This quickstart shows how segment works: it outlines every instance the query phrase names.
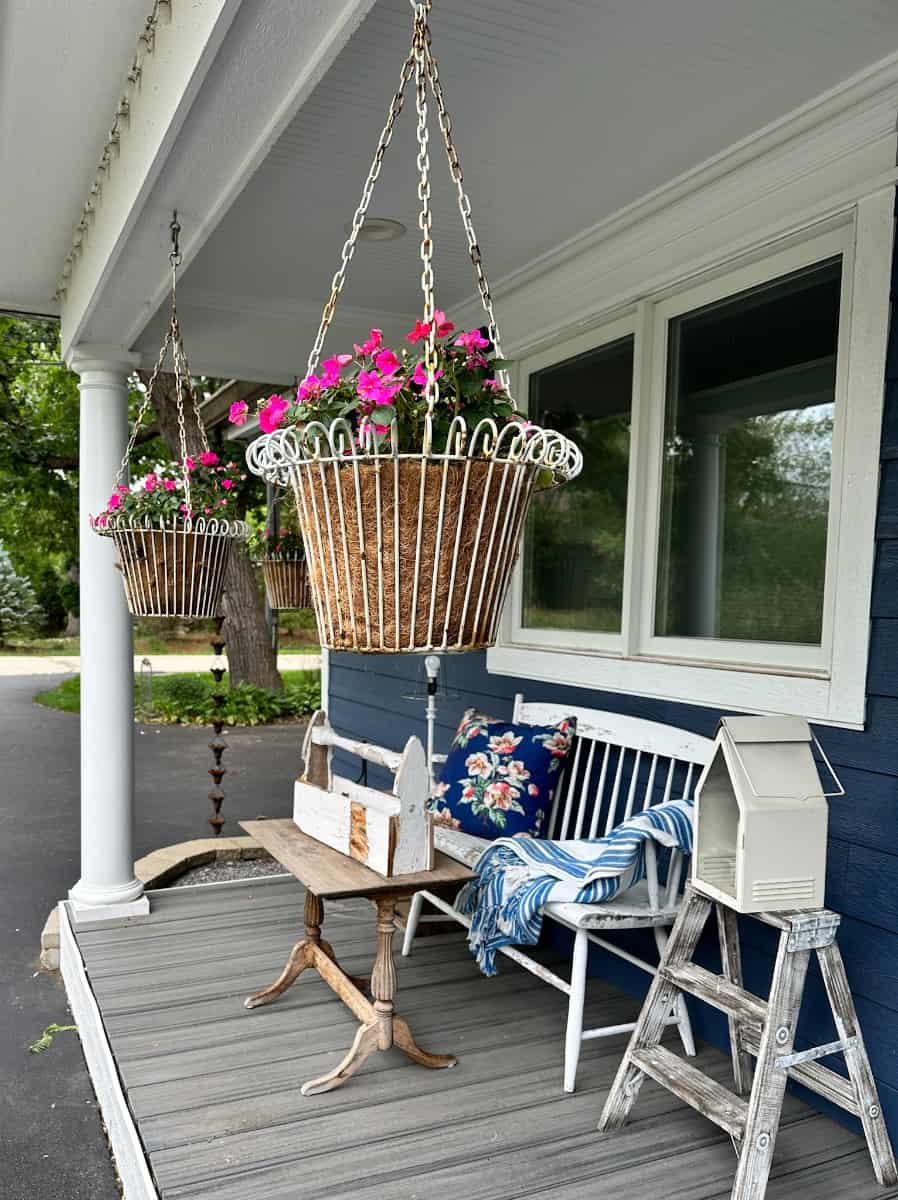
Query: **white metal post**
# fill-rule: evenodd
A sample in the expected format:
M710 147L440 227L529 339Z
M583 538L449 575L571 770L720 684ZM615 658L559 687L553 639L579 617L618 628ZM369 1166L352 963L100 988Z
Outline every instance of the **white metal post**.
M128 375L133 367L126 354L108 358L75 351L70 364L80 377L80 484L79 509L81 702L80 738L81 758L81 876L69 894L76 910L93 919L149 910L142 885L134 876L133 833L133 645L131 621L111 539L99 537L89 527L89 516L104 511L128 439Z

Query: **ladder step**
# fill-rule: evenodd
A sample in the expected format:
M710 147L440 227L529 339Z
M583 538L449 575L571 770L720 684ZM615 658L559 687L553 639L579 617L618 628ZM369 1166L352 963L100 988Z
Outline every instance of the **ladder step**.
M747 1120L748 1106L745 1101L662 1046L634 1049L629 1056L633 1065L736 1138L742 1138Z
M813 1061L808 1061L788 1067L789 1077L835 1105L856 1116L860 1116L860 1110L851 1081L833 1070ZM757 1030L743 1029L742 1043L747 1051L757 1058L760 1050L760 1035Z
M677 966L662 967L660 973L679 988L735 1018L761 1026L767 1019L768 1006L766 1002L752 993L734 984L721 975L717 975L692 962Z

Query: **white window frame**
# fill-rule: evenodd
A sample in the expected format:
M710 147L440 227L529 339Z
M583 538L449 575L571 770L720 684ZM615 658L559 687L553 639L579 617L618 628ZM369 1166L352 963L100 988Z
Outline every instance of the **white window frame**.
M717 262L617 308L615 317L585 333L560 335L549 349L517 353L517 395L525 406L531 374L633 333L634 375L621 634L603 634L522 627L523 563L516 567L498 644L488 652L488 669L495 673L742 711L803 714L814 721L863 728L887 329L894 193L891 189L865 198L837 216L748 251L720 255ZM838 255L842 261L832 468L822 642L818 647L708 639L654 636L655 593L667 379L666 360L669 321L676 316Z

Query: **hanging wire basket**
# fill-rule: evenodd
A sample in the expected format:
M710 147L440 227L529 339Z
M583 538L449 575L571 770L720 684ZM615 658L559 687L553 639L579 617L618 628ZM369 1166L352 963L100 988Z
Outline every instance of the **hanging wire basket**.
M313 603L322 643L332 649L385 653L478 649L493 644L532 491L542 476L559 483L576 475L582 465L578 447L557 432L481 421L470 434L462 417L454 419L444 451L426 454L358 447L346 421L281 430L252 442L247 454L250 470L293 488L304 539Z
M191 478L185 423L185 394L189 399L203 452L208 454L210 449L189 370L176 307L176 272L181 260L179 249L179 226L176 213L171 224L172 244L170 259L172 270L171 310L169 326L115 480L116 492L129 492L123 484L137 439L151 407L155 387L170 348L174 367L181 461L178 494L185 516L142 514L125 515L109 512L90 518L91 528L98 534L112 539L120 558L117 564L122 573L129 612L136 616L201 618L217 616L232 542L245 539L250 531L244 521L193 516Z
M290 554L272 554L258 560L258 564L261 568L265 584L267 601L270 608L274 610L306 609L312 607L311 591L308 570L304 554L299 552Z
M271 482L293 489L321 644L330 649L382 653L475 650L493 645L534 489L573 480L583 467L580 449L561 433L516 420L502 425L488 417L470 428L462 416L454 416L444 439L435 448L435 412L439 391L436 357L427 114L427 91L433 97L492 347L501 360L499 332L436 63L432 53L428 1L414 4L413 39L364 188L308 361L307 377L315 371L409 82L415 78L424 324L430 328L424 346L426 413L420 449L403 448L395 420L385 442L339 418L328 425L313 421L300 428L280 429L254 440L246 452L250 470ZM496 375L507 393L507 375L500 369Z

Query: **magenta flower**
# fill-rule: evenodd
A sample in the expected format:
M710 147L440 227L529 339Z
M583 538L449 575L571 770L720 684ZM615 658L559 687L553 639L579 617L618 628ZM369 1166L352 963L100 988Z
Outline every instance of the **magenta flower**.
M244 401L236 401L230 406L229 413L229 420L233 425L241 426L246 422L248 414L248 404Z
M360 371L357 381L357 389L360 396L365 400L376 406L381 403L385 382L377 371Z
M490 344L488 340L483 337L478 330L475 329L461 334L454 342L454 345L464 347L470 355L476 351L487 348Z
M126 496L130 494L130 489L125 485L121 484L117 486L116 491L122 496Z
M286 413L289 408L289 402L279 395L275 394L270 397L266 405L259 412L259 423L263 433L272 433L283 423Z
M120 507L122 502L121 497L117 492L111 495L107 504L107 508L114 511Z
M423 360L417 363L411 379L411 382L422 388L426 387L427 381L427 373L425 364ZM440 378L443 374L442 369L438 369L433 376L435 380Z
M297 399L299 403L304 403L307 399L317 397L320 392L322 381L318 376L313 373L308 375L300 382L297 393ZM269 405L274 401L280 402L282 397L275 395L270 398Z
M163 483L163 487L166 491L171 492L175 490L177 485L175 481L170 479L166 479L162 481Z
M352 356L348 354L340 354L331 357L322 363L322 373L321 384L326 387L333 387L338 385L340 381L340 374L342 367L352 361Z
M210 467L215 466L219 463L218 455L212 451L203 451L199 457L200 462L203 466Z
M494 379L487 379L483 381L483 385L484 389L491 391L495 393L505 391L502 384L499 380L492 378Z
M156 489L158 482L156 475L151 473L146 476L144 482L144 487L147 492L152 492Z
M398 371L401 365L400 361L396 354L390 349L384 349L376 356L375 363L376 368L385 376L391 375Z
M357 356L362 357L373 356L382 345L383 341L383 335L382 330L374 328L370 330L370 337L360 346L355 343L354 347Z
M441 310L435 310L433 319L434 321L436 336L441 338L447 335L455 329L454 323L446 319L446 314Z
M104 513L97 517L95 522L98 527L102 528L106 528L108 525L108 516Z
M221 487L225 490L230 490L234 485L234 480L228 478L221 480Z
M414 327L410 332L406 334L406 340L412 343L422 340L429 336L431 328L430 322L423 322L417 319Z

